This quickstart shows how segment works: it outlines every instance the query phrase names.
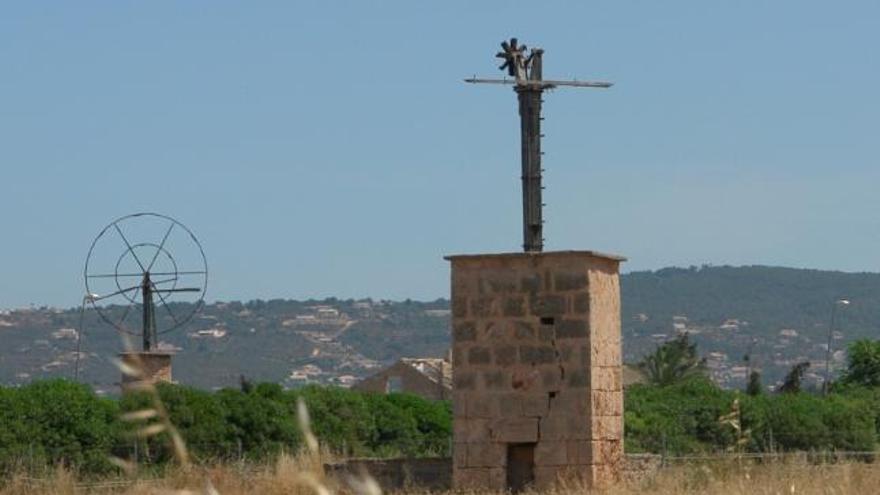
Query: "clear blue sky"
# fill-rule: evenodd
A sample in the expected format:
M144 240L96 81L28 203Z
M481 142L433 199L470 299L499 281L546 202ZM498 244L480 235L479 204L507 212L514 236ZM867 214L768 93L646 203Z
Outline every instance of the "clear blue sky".
M448 295L448 268L442 254L520 250L520 209L518 127L514 93L507 88L466 86L460 79L473 75L497 76L497 42L511 35L545 49L545 76L609 79L617 83L611 90L561 90L547 95L545 109L547 249L595 249L629 256L628 271L694 264L765 264L856 271L880 271L880 96L880 4L874 1L674 2L129 2L6 2L0 11L0 307L40 304L75 306L82 296L82 265L92 237L113 218L136 211L155 211L178 217L201 237L212 270L208 300L323 296L425 299Z

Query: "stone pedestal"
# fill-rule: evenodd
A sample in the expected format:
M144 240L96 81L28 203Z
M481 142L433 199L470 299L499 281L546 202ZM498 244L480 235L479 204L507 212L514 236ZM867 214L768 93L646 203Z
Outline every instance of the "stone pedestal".
M623 418L622 365L618 266L625 258L586 251L447 256L452 265L452 305L453 401L454 413L453 480L456 489L519 490L531 485L538 489L548 488L562 478L577 478L592 487L602 487L619 479L622 464Z
M143 381L152 384L160 382L172 382L172 353L159 351L146 351L144 352L127 352L121 353L119 357L123 363L135 369L143 370L143 377L134 377L123 373L122 378L121 385L123 392L136 387L137 384Z

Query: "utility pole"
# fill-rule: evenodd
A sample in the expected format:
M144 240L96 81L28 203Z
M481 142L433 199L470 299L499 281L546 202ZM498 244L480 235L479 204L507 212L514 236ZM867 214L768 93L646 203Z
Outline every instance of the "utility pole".
M603 82L568 80L543 80L542 63L543 49L534 48L526 55L527 46L518 44L516 37L501 43L502 50L495 55L505 61L499 68L506 71L513 79L497 79L475 78L464 79L467 83L513 85L518 98L521 132L522 189L523 201L523 249L527 252L542 252L544 240L543 236L542 187L541 142L541 110L544 90L559 87L604 88L612 87L612 83Z
M835 323L836 310L838 306L845 306L850 304L850 301L845 299L840 299L835 301L832 305L831 317L828 331L826 352L825 361L825 378L823 382L823 395L827 395L829 389L831 376L830 375L830 362L832 354L832 340Z

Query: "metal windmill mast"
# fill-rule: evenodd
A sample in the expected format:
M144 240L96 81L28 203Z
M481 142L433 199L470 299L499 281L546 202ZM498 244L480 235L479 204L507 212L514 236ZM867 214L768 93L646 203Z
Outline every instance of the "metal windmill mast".
M492 84L513 85L518 97L521 131L522 178L523 206L523 247L526 252L540 252L543 248L543 241L541 141L541 103L544 90L559 87L608 88L613 83L605 82L569 80L544 80L542 73L542 61L543 49L534 48L526 55L527 46L518 44L516 37L501 43L502 50L495 55L505 61L499 68L506 71L514 79L468 78L465 82L479 84Z

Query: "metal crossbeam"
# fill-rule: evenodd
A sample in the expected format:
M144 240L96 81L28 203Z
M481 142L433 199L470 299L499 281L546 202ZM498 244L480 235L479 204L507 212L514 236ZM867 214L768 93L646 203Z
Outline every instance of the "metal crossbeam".
M614 83L599 81L558 80L543 80L539 81L508 79L506 78L501 79L485 78L467 78L463 80L468 83L479 84L487 84L514 85L522 87L546 89L551 89L557 87L577 87L600 88L610 88Z
M476 84L512 85L518 97L521 126L522 185L523 201L523 249L527 252L539 252L543 250L543 238L541 142L541 111L543 91L559 87L608 88L612 86L611 82L595 81L561 80L545 80L542 76L542 49L534 48L526 55L526 45L518 45L516 37L501 43L502 50L495 55L505 61L499 68L506 71L511 78L466 78L464 82Z

